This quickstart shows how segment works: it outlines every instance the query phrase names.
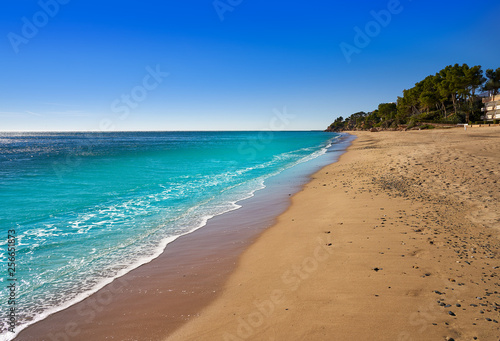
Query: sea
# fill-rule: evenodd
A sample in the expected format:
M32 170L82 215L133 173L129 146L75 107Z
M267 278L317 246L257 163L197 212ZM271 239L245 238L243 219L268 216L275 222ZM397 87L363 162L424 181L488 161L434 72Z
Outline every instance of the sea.
M324 157L342 140L342 134L322 132L118 132L96 133L0 133L0 299L2 310L0 326L2 340L10 340L16 335L8 330L10 321L15 321L16 333L28 325L84 299L116 278L155 258L175 239L203 227L210 218L239 208L243 200L252 197L256 191L265 190L267 182L296 167L313 171L320 165L332 162ZM15 320L8 316L11 308L15 308Z

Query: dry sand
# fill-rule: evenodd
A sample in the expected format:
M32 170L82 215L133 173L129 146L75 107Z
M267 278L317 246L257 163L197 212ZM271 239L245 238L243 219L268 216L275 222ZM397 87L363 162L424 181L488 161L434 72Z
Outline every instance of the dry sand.
M278 218L277 224L267 230L243 254L236 269L224 286L223 293L200 313L170 336L167 340L447 340L500 340L499 238L500 226L500 128L473 128L465 132L461 129L397 132L355 132L358 138L339 162L322 169L304 189L293 197L291 207Z

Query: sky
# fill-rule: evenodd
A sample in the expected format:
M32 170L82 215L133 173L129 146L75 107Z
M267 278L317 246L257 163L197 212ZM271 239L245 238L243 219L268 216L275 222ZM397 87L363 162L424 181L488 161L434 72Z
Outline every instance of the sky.
M5 0L0 13L0 131L113 131L146 130L165 131L190 130L323 130L339 116L346 117L357 111L372 111L382 102L395 102L405 89L450 64L481 65L484 69L500 67L500 46L498 38L498 15L500 8L499 0L457 1L398 0L382 1L353 1L185 0L179 1Z

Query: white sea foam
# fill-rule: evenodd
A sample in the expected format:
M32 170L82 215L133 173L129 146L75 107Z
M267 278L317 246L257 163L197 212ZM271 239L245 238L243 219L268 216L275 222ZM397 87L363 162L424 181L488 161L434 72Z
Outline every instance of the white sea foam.
M22 324L16 327L16 333L3 336L5 335L0 336L0 341L10 341L16 337L19 333L30 325L42 320L51 315L67 308L77 303L82 301L114 281L114 280L123 276L142 265L147 264L162 254L167 246L178 238L191 233L205 226L211 218L241 208L241 205L238 205L237 202L253 197L256 191L266 188L262 179L258 184L259 186L251 191L245 196L235 201L227 203L231 206L225 210L213 215L206 215L201 217L199 224L188 231L176 236L170 236L162 240L155 249L153 249L150 255L138 259L124 269L118 272L115 276L100 280L91 290L80 293L73 298L61 304L56 307L52 307L37 315L28 323Z

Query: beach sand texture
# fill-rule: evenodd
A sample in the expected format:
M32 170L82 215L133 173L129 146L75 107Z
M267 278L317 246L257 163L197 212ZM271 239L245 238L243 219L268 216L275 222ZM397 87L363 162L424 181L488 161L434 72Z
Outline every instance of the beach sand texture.
M499 238L500 224L500 128L487 128L392 132L355 132L358 138L340 160L316 173L304 189L293 197L291 207L279 217L276 225L267 230L243 254L235 271L225 284L222 294L200 313L170 335L166 340L366 340L498 340L500 336Z

